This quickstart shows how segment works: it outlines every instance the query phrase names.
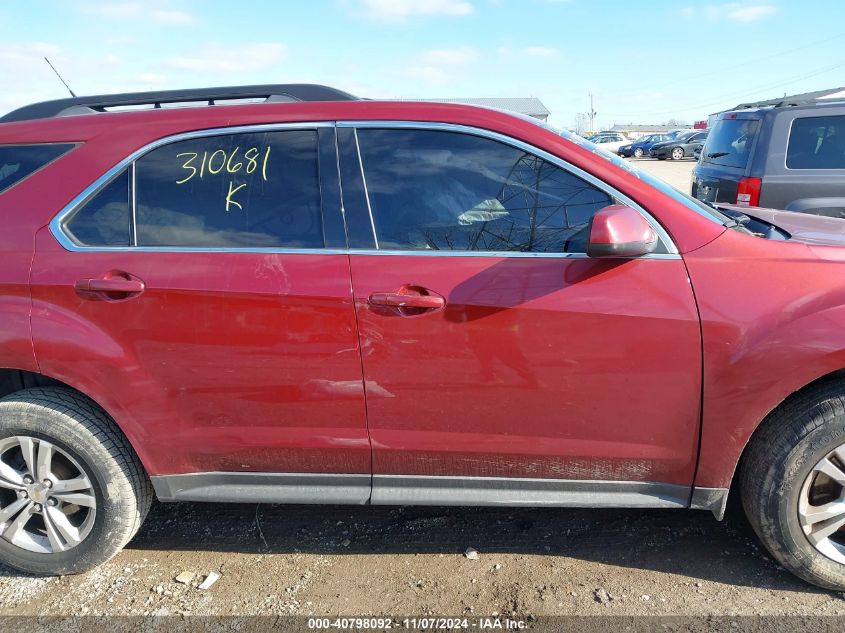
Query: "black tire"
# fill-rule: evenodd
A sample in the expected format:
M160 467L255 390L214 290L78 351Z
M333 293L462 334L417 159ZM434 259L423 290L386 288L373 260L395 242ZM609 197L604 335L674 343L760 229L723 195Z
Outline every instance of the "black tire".
M79 544L65 551L50 553L38 553L23 549L0 537L0 561L25 572L46 575L65 575L85 572L103 563L119 552L136 534L149 510L153 497L151 484L133 449L108 415L94 402L73 390L59 387L30 389L17 392L0 399L0 439L23 435L48 441L71 457L81 466L91 483L97 506L90 532Z
M673 147L670 153L672 160L680 160L686 157L685 150L681 147ZM679 149L681 156L675 156Z
M845 384L837 381L818 384L791 396L767 418L752 438L742 460L739 482L743 508L755 532L774 558L787 569L801 578L823 588L841 591L845 588L845 565L825 556L813 546L805 535L799 521L798 504L804 482L815 465L831 451L845 442Z
M642 158L644 154L644 152L642 148L636 148L634 151L634 157L638 158Z

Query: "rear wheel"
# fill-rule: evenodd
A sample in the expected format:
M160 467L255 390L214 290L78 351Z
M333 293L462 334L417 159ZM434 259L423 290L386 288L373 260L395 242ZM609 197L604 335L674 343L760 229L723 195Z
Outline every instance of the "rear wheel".
M642 158L644 154L644 152L642 148L636 148L634 151L634 156L637 158Z
M743 460L740 481L743 506L752 526L773 557L786 568L805 580L825 588L837 590L845 590L845 459L845 385L838 382L815 386L790 398L772 414L752 439Z
M680 160L685 157L685 153L683 148L679 147L672 148L671 156L673 160Z
M66 388L46 388L20 391L0 400L0 561L27 572L41 574L71 574L86 571L111 558L135 535L147 513L152 499L151 486L133 450L103 410L84 396Z

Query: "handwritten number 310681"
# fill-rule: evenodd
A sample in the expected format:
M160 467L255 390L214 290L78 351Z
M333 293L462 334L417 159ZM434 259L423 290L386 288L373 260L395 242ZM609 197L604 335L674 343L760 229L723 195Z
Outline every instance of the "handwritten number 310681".
M177 154L177 158L186 157L181 167L189 172L184 178L176 181L177 186L186 183L196 177L203 179L206 173L213 175L224 173L235 175L241 172L248 174L254 174L260 167L262 180L267 181L267 168L271 150L269 145L262 153L258 147L250 147L243 154L242 158L238 158L240 147L235 147L231 152L221 149L216 150L210 153L207 151L203 152L198 167L196 163L200 156L199 152L185 152ZM234 199L235 194L247 186L247 183L236 185L231 179L228 184L228 192L225 199L225 209L228 213L232 205L242 210L242 205Z

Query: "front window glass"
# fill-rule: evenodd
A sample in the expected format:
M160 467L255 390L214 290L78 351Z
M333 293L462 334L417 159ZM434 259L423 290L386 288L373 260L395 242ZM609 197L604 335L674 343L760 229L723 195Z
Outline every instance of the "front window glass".
M569 172L538 157L506 144L473 135L440 131L366 128L358 130L358 142L379 248L405 250L500 251L549 253L585 252L590 220L596 211L615 202L608 194Z

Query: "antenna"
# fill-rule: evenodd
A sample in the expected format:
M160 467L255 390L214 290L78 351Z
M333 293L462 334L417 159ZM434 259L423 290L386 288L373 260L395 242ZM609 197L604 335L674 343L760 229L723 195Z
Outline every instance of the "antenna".
M77 96L72 90L62 77L47 57L45 55L44 59L56 75L64 85L70 93L72 97L76 98Z

